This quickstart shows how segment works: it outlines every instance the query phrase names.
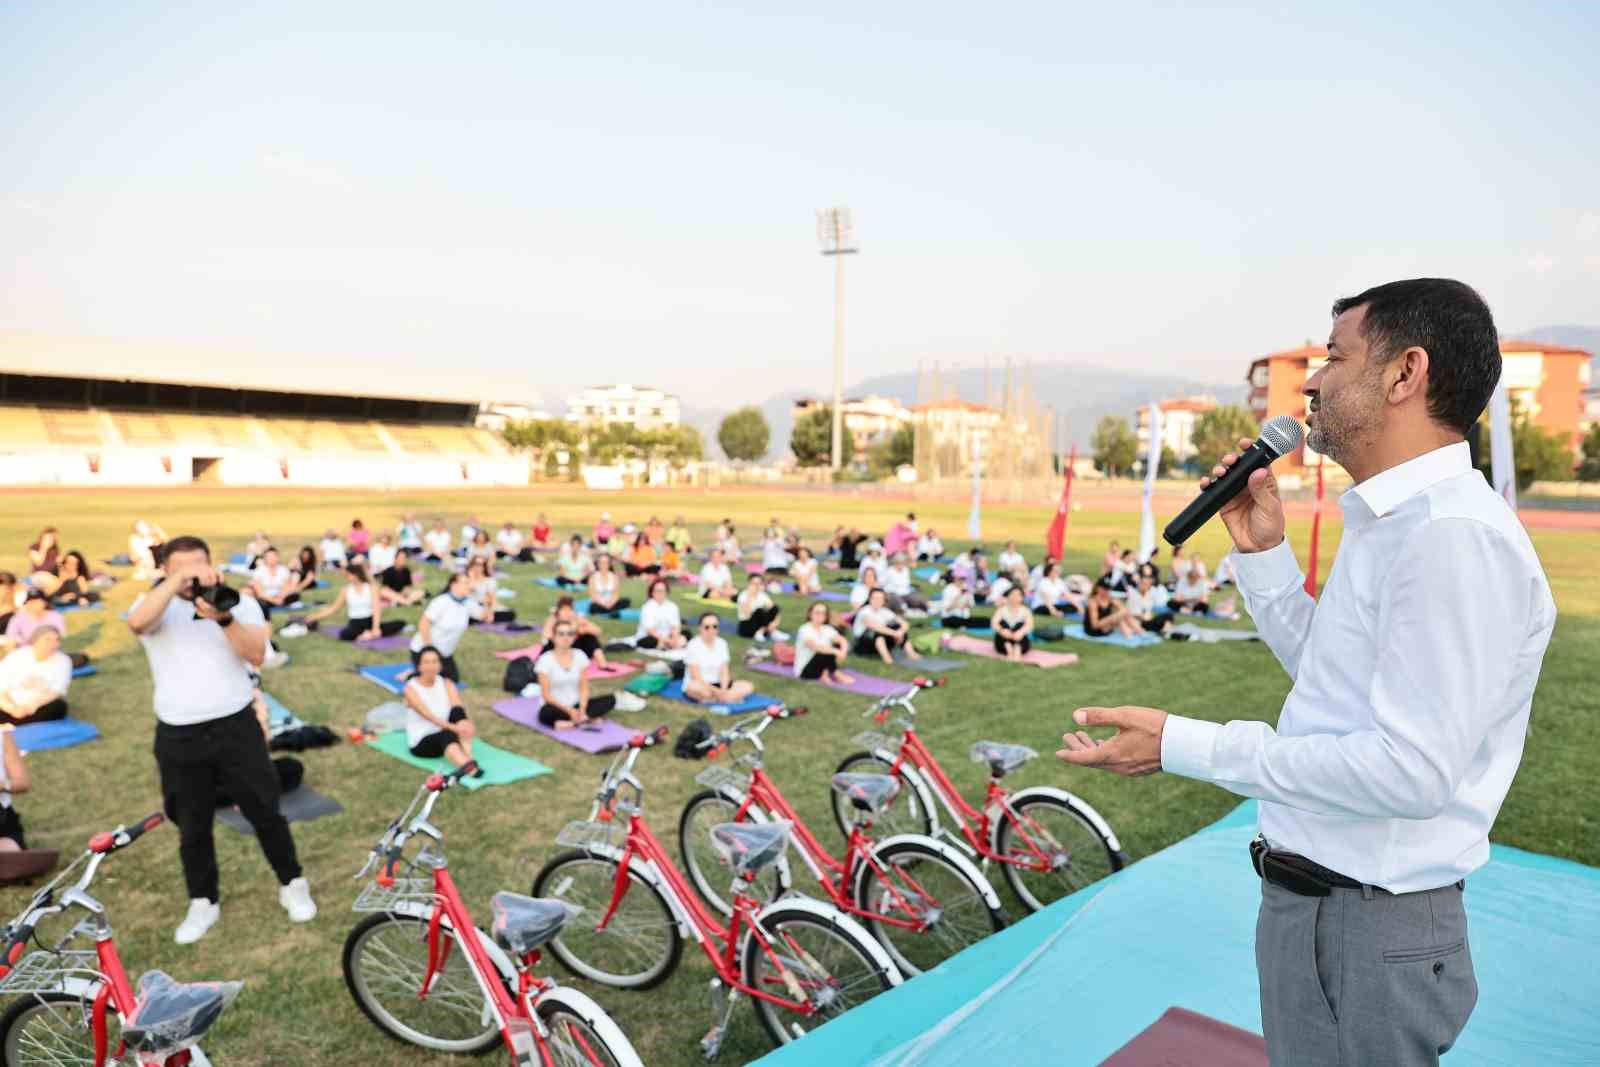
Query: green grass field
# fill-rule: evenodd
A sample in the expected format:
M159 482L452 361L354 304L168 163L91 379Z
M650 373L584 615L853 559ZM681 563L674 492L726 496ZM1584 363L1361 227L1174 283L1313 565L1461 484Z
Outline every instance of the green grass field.
M171 938L186 903L173 830L166 827L106 862L94 892L106 904L131 973L159 966L181 979L239 978L247 987L207 1045L216 1063L245 1067L290 1064L444 1064L447 1060L386 1041L357 1010L341 980L340 957L358 884L350 880L373 841L416 789L419 773L357 745L305 753L308 782L344 803L345 814L295 826L295 837L322 913L311 925L291 927L277 904L275 883L253 840L218 827L224 918L200 945L180 949ZM1049 756L1074 707L1089 704L1146 704L1201 718L1274 720L1290 683L1263 644L1171 644L1135 651L1064 641L1082 662L1050 673L980 660L919 701L923 737L965 790L979 790L984 776L965 756L970 741L991 738L1028 744L1044 755L1014 776L1018 785L1053 783L1083 795L1110 820L1135 859L1152 853L1222 815L1238 801L1219 789L1166 775L1131 781L1066 768ZM904 507L819 494L661 492L598 496L575 491L390 494L195 491L174 493L19 492L2 497L0 568L21 569L24 548L46 524L59 525L65 542L97 561L123 550L132 519L154 517L171 533L200 533L225 557L261 526L287 551L359 516L371 527L391 527L403 511L459 521L475 513L493 527L510 517L523 526L544 510L559 533L590 525L602 506L621 519L684 514L700 536L725 514L736 519L747 542L774 514L820 536L842 521L881 531ZM1524 763L1496 826L1495 840L1592 864L1600 863L1600 794L1590 758L1600 747L1600 698L1595 669L1600 640L1600 594L1593 533L1535 533L1562 614L1541 678ZM36 788L17 802L34 844L74 853L91 833L159 807L148 670L135 640L118 618L139 590L126 580L110 591L108 610L70 614L68 648L92 653L101 673L72 686L73 711L104 732L100 742L30 757ZM490 651L527 642L473 633L457 655L469 684L466 702L485 739L548 763L557 773L514 786L447 794L436 813L458 882L485 924L493 890L525 891L562 825L585 814L602 760L560 747L491 713L504 665ZM769 730L768 768L827 844L837 840L828 816L827 778L861 727L862 698L757 675L762 690L811 707L811 717ZM696 1042L710 1022L707 963L689 946L677 976L643 995L585 987L615 1015L651 1067L700 1063ZM354 665L390 659L312 637L281 643L294 662L266 676L265 688L305 718L344 730L388 695L353 674ZM678 815L702 764L679 761L660 748L639 761L652 825L675 848ZM1107 538L1137 541L1138 514L1082 510L1071 517L1068 571L1096 572ZM1049 514L997 509L985 515L986 542L1015 538L1036 558ZM765 1035L744 1006L721 1062L742 1063L768 1051ZM529 579L550 569L523 567L510 580L520 618L540 617L555 596ZM958 545L965 507L920 505L918 514ZM695 714L681 705L655 702L629 724L682 726ZM1194 546L1213 564L1225 545L1215 523ZM0 890L0 909L9 917L26 902L27 889ZM1331 507L1323 545L1337 544L1338 510ZM784 597L785 624L792 627L801 603ZM996 885L1014 917L1023 913L997 876ZM1291 530L1303 560L1308 529ZM910 678L910 672L873 667L872 672ZM638 599L643 585L630 581L624 593ZM610 632L631 632L633 623L611 623Z

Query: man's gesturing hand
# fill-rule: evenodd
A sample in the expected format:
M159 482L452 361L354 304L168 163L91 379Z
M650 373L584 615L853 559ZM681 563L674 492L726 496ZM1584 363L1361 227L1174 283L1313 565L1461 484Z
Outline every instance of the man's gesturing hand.
M1238 550L1246 553L1264 551L1275 547L1283 541L1286 527L1284 514L1275 478L1269 467L1250 474L1246 489L1238 493L1218 512ZM1201 478L1202 489L1222 475L1253 442L1250 438L1240 438L1237 451L1224 455L1208 477Z
M1075 765L1105 769L1124 776L1138 776L1152 774L1161 769L1161 739L1167 712L1133 705L1114 708L1088 707L1077 709L1072 717L1081 726L1115 726L1119 731L1107 740L1097 741L1081 730L1063 735L1063 748L1055 753L1059 759Z

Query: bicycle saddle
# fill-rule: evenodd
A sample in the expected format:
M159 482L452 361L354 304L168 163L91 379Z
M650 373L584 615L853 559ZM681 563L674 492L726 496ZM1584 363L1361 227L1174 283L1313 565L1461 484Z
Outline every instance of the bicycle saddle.
M988 764L991 776L1000 778L1038 756L1037 752L1025 746L991 741L978 741L969 748L969 757L972 762Z
M833 791L848 799L856 810L869 814L880 814L897 795L900 789L900 781L888 775L864 773L841 772L834 775L831 781Z
M520 956L539 948L555 937L577 910L562 901L534 898L510 892L500 891L491 898L492 921L491 933L496 943L514 956Z
M768 823L727 823L714 826L710 832L712 843L725 863L734 869L739 876L747 878L755 872L776 862L784 854L792 824L786 820Z
M135 1007L123 1030L123 1037L130 1050L155 1056L169 1056L191 1046L205 1034L243 986L238 982L178 983L161 970L146 972L139 980Z

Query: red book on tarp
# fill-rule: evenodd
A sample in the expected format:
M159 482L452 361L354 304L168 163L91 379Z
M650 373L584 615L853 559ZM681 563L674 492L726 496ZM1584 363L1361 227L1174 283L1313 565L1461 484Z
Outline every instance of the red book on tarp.
M1204 1015L1177 1007L1171 1007L1158 1020L1101 1063L1100 1067L1267 1067L1269 1062L1263 1037Z

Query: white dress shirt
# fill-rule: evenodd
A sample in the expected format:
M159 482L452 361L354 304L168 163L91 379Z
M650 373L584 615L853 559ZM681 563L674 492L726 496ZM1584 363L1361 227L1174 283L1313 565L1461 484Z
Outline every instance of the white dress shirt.
M1259 830L1273 847L1300 854L1344 875L1397 893L1433 889L1461 880L1488 860L1489 832L1520 762L1535 686L1557 613L1539 560L1519 520L1471 464L1465 442L1434 450L1376 475L1341 495L1344 534L1320 602L1305 594L1302 574L1287 543L1259 553L1233 553L1238 585L1262 636L1294 681L1275 730L1265 722L1235 721L1222 725L1170 715L1162 739L1162 768L1260 799Z

